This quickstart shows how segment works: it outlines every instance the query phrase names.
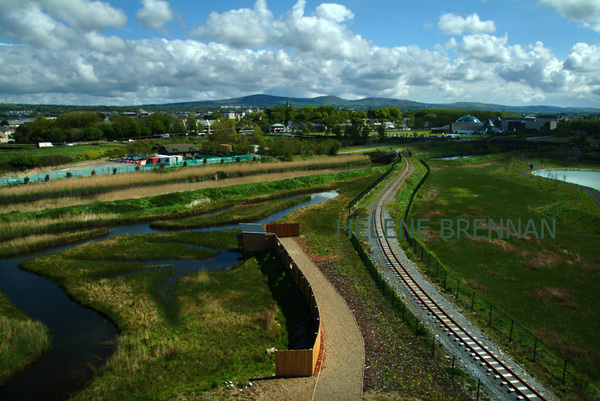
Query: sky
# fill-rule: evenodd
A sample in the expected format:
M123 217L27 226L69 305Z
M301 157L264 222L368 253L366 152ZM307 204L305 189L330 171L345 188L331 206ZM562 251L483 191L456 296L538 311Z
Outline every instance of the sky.
M0 0L0 102L93 105L134 105L222 99L257 94L297 97L338 96L347 99L383 97L433 103L479 102L509 105L546 105L600 108L600 0L341 0L331 3L309 0L106 0Z

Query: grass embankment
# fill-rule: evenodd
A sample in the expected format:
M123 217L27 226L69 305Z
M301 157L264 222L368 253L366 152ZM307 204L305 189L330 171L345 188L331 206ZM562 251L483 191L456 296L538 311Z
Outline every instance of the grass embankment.
M427 399L465 400L471 398L465 394L464 381L452 381L449 374L451 366L440 350L436 348L436 358L431 358L431 347L425 348L415 339L414 330L410 329L402 322L402 318L398 311L394 310L379 290L346 235L337 238L337 220L342 226L347 224L347 207L349 202L378 177L369 176L363 178L340 189L340 196L327 202L293 212L282 221L301 223L302 244L306 251L346 300L353 312L364 338L366 354L364 388L366 394L383 394L383 397L415 397ZM396 168L401 171L402 165Z
M234 178L245 178L245 182L251 182L248 177L256 176L261 181L266 181L265 175L270 174L269 180L279 180L304 175L310 175L319 170L356 168L370 164L369 158L361 155L347 155L343 156L312 158L308 160L288 162L257 162L222 165L198 166L112 175L101 175L55 180L24 185L17 185L3 188L0 198L0 213L7 213L17 211L29 211L85 204L101 201L111 201L157 195L220 186L240 184Z
M253 197L273 198L320 189L333 188L347 181L382 170L378 167L365 169L344 171L332 174L325 174L275 181L206 189L195 191L180 192L151 197L111 202L104 202L57 209L48 209L36 212L13 213L0 216L0 241L4 241L36 235L105 226L122 223L146 221L193 216Z
M579 370L588 374L596 380L600 377L600 318L598 311L600 277L598 268L600 231L600 210L589 196L574 188L557 183L521 176L515 173L528 165L513 158L502 161L474 162L430 162L431 174L418 194L409 218L428 218L430 230L423 234L432 237L421 241L449 271L459 277L463 286L467 286L513 319L530 331L546 345L573 364ZM527 366L567 399L587 398L594 387L586 388L568 379L566 387L561 385L562 361L545 356L539 343L537 357L538 363L533 364L533 337L521 339L527 345L522 349L514 342L519 342L515 331L512 344L508 344L508 327L511 319L493 320L491 333L523 360ZM501 238L494 230L490 235L488 218L499 224L500 219L523 222L523 231L530 218L535 224L537 235L530 231L526 239L518 239L515 234ZM458 238L456 232L451 238L441 239L440 222L442 218L453 221L456 229L457 219L470 221L469 238L464 235ZM556 239L547 234L541 239L541 219L556 220ZM477 311L474 315L483 327L488 325L489 305L487 312ZM485 219L477 233L482 238L474 238L473 219ZM550 368L549 363L558 365Z
M11 303L0 290L0 385L13 374L22 369L44 353L51 347L51 337L47 328L42 323L31 320L11 304Z
M147 252L172 255L184 253L179 242L223 248L234 247L238 230L216 233L159 234L121 237L108 241L84 245L53 255L48 255L25 262L23 268L54 278L76 300L109 316L121 330L114 352L103 369L83 391L75 396L75 400L164 399L192 396L218 386L228 380L243 384L253 377L272 376L274 357L264 353L269 348L285 349L288 341L284 315L276 300L295 286L286 275L278 259L269 255L245 260L233 269L217 272L195 272L180 280L168 302L178 303L176 308L165 304L166 300L158 295L158 288L171 273L168 269L159 271L146 271L113 277L117 273L140 269L139 265L116 260L145 260L156 257ZM178 312L175 318L167 317L167 310ZM190 249L186 252L196 253L199 249ZM84 259L86 268L81 268Z
M66 164L89 160L95 160L106 156L111 149L123 149L126 145L115 143L109 143L107 144L81 145L75 146L52 147L42 148L32 147L21 149L7 150L0 152L0 173L11 173L28 168L58 166Z
M158 229L179 230L200 228L214 226L219 226L244 222L251 222L280 211L306 202L310 200L311 196L301 196L290 199L280 200L273 200L248 204L237 204L226 210L210 215L199 216L181 220L174 220L160 221L152 223L151 227Z

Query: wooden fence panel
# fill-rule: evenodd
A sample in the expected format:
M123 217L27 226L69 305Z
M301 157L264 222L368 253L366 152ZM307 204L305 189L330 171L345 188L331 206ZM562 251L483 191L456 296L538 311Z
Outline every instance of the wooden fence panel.
M287 223L285 224L267 224L263 226L268 233L274 233L278 237L282 238L287 237L296 237L300 235L300 223Z

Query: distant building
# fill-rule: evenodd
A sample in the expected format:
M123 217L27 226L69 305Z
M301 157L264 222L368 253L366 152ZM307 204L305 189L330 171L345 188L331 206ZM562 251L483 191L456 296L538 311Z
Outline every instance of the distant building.
M473 134L477 132L481 132L481 130L484 125L479 119L473 116L468 115L462 117L458 119L455 123L451 124L450 132L454 134Z
M280 123L276 123L271 125L271 132L276 133L281 133L285 132L285 125Z
M183 157L194 156L200 154L200 150L193 144L179 144L175 145L164 145L159 148L158 153L159 155L174 156L185 156Z

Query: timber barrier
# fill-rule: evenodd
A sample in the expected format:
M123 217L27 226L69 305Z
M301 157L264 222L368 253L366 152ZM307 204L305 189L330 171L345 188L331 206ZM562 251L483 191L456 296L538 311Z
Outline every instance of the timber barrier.
M297 222L288 224L243 225L240 245L244 247L244 252L261 252L267 249L273 249L276 253L308 303L316 331L314 335L314 343L312 348L295 350L275 350L276 377L295 377L310 376L316 373L316 368L322 347L321 325L319 308L311 285L302 271L281 242L280 237L298 237L300 233L300 226Z

